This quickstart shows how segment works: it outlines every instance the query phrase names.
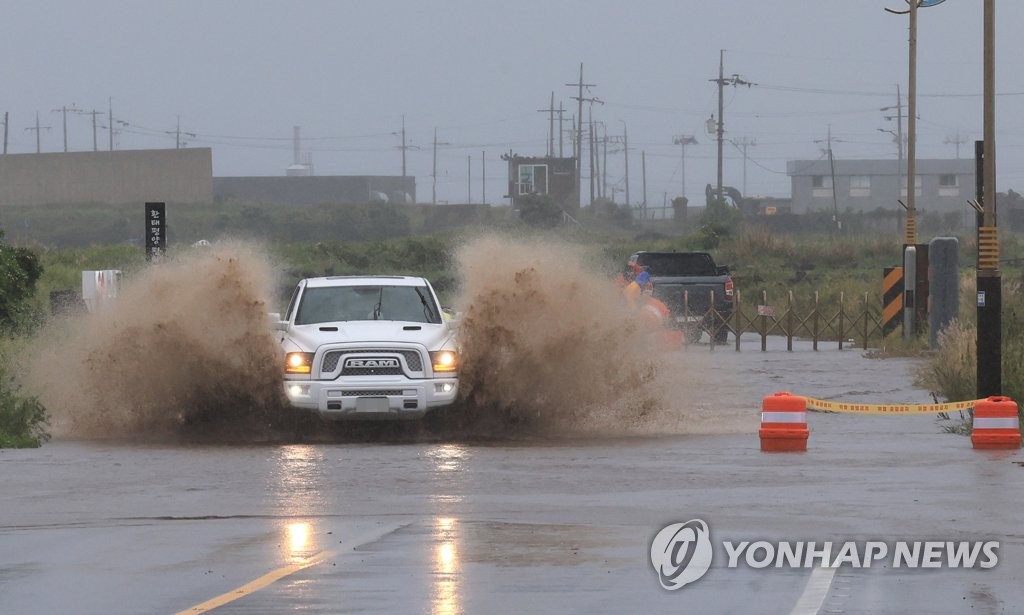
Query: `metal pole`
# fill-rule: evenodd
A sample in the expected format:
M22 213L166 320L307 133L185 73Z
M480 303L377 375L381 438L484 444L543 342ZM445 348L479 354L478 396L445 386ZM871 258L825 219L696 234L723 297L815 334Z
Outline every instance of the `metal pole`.
M482 204L486 204L487 201L486 196L486 151L482 151L481 154L482 171L481 175L482 179L482 198L481 200Z

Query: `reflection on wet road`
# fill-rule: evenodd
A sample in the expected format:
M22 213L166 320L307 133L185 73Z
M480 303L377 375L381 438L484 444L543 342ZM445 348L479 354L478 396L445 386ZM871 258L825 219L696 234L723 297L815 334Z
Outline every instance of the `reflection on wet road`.
M1020 453L973 452L967 438L945 433L934 417L813 414L807 454L761 454L756 436L760 398L777 390L861 402L929 402L928 393L911 387L913 362L864 359L858 351L747 352L697 349L680 358L679 368L698 382L678 399L690 418L662 435L622 435L411 442L335 443L244 446L140 446L124 443L56 441L36 450L0 451L0 595L5 613L135 613L188 611L203 604L217 613L427 612L442 614L490 612L790 612L805 594L810 570L728 569L718 554L706 576L677 592L662 590L649 562L650 540L667 523L705 519L715 540L1000 540L1000 564L992 570L895 571L890 569L840 569L824 592L825 608L850 613L949 612L1011 612L1024 598L1016 573L1024 564L1024 537L1017 529L1024 493Z

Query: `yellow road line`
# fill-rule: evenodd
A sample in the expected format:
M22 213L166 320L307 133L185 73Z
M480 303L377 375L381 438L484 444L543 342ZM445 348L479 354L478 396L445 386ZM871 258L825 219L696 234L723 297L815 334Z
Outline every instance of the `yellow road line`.
M363 536L356 540L350 541L343 549L318 553L301 563L292 564L278 568L254 580L211 599L178 612L176 615L185 615L201 613L205 613L250 595L284 578L338 555L340 551L365 545L375 541L409 524L404 523L382 529Z
M306 562L294 564L276 569L252 581L209 600L179 612L175 615L204 613L249 595L266 587L279 580L318 563L328 558L336 556L338 552L326 552L318 555Z

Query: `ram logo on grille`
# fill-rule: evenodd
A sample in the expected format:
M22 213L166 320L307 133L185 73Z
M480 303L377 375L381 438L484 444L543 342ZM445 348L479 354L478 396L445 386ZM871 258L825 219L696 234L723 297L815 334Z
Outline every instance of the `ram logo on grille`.
M366 369L389 368L397 368L401 366L397 358L357 358L354 357L345 359L344 368Z

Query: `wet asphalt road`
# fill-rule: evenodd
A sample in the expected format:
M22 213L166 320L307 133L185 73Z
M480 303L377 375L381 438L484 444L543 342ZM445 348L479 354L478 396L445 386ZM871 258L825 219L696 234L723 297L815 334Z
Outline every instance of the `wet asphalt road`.
M680 362L700 361L705 386L685 401L711 418L701 432L728 425L733 433L523 441L193 446L54 441L37 450L0 450L0 611L7 613L165 613L212 608L215 613L510 613L514 612L861 613L1014 613L1024 608L1023 456L1018 452L974 452L967 437L944 433L935 417L811 414L809 451L802 454L763 454L756 435L761 397L778 390L865 403L928 403L930 396L913 388L910 361L865 359L860 351L812 350L758 352L752 339L743 350L694 348ZM726 567L723 541L1000 541L998 566L991 569L840 568L823 576L813 569ZM702 579L675 592L662 589L648 557L651 540L664 525L697 518L710 525L715 551L711 569Z

